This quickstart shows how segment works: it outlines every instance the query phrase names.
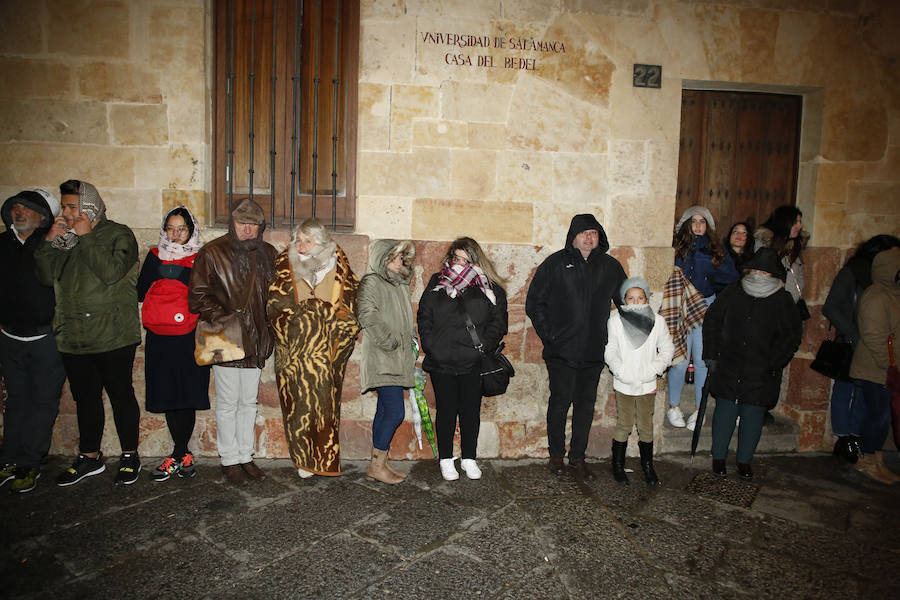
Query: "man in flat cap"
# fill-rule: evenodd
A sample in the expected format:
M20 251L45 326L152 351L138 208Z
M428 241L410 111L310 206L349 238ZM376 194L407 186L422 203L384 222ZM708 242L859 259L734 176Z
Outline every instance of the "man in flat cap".
M265 479L265 474L253 461L258 388L262 367L274 348L274 339L269 329L266 313L269 286L274 279L274 260L277 254L275 248L262 240L266 224L262 208L251 199L244 199L234 207L228 233L204 245L198 253L191 275L189 294L189 310L200 315L200 321L208 323L222 323L237 313L244 355L242 359L213 365L216 395L217 442L223 473L230 484L239 485L246 483L248 477L256 480Z

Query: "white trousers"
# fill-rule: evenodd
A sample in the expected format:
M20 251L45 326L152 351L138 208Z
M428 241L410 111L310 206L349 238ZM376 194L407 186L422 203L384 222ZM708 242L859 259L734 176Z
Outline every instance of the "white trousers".
M213 371L216 393L216 407L217 445L222 465L227 466L251 462L255 443L255 424L257 412L257 393L262 370L255 368L238 368L213 365Z

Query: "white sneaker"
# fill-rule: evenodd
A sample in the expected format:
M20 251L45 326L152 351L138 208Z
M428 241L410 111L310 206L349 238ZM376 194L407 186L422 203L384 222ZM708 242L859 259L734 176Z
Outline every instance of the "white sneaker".
M459 479L459 474L454 466L455 456L454 458L444 459L440 459L439 463L443 479L447 481L454 481Z
M681 428L685 427L685 422L683 413L679 406L670 406L666 413L670 424L674 427Z
M313 476L315 474L312 472L298 467L297 471L300 478L305 479Z
M466 474L469 479L477 480L481 478L482 473L475 460L473 459L461 459L461 468Z
M691 431L695 430L698 414L697 410L696 412L691 413L688 418L686 424L686 428Z

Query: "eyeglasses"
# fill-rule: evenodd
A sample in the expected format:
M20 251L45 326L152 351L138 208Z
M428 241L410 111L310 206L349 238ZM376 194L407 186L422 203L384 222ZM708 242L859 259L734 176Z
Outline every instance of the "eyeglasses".
M181 234L189 231L188 227L182 226L177 227L166 227L164 231L168 234L176 233Z

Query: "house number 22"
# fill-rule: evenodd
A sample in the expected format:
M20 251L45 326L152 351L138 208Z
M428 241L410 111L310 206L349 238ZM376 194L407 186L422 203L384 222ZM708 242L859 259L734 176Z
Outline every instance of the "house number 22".
M661 77L662 67L658 65L634 64L633 77L633 87L661 88Z

